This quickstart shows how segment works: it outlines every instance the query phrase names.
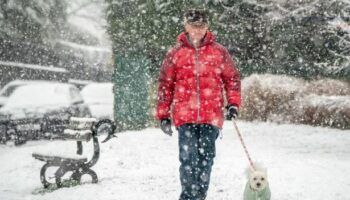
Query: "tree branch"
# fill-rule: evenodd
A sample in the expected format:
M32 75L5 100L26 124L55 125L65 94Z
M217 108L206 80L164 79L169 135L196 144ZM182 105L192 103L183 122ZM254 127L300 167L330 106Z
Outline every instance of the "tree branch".
M66 14L69 15L67 16L72 15L76 13L80 10L93 4L98 3L102 3L102 0L91 0L82 4L77 8L73 10Z

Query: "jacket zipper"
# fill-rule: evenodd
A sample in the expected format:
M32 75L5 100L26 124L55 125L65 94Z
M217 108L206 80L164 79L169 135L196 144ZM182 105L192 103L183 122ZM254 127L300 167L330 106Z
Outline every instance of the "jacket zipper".
M195 57L196 73L196 82L197 98L197 123L201 122L200 121L200 104L199 83L199 68L198 64L199 60L198 55L198 48L195 48Z

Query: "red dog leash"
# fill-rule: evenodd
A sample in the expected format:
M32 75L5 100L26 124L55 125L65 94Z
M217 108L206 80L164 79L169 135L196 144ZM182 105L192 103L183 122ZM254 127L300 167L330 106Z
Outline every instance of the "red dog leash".
M243 147L247 157L249 161L250 166L255 172L255 169L251 158L248 151L246 146L244 142L241 134L234 119L235 118L232 118L232 122L233 122L235 128L241 143Z

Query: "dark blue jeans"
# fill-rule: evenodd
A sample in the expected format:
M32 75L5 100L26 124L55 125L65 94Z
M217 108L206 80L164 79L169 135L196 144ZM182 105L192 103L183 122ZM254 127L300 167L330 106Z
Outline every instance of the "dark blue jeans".
M186 124L178 127L179 137L179 158L181 163L180 168L180 178L182 187L182 191L180 196L180 200L203 200L206 198L207 192L209 186L211 170L213 165L213 160L215 156L215 142L219 134L219 129L213 125L205 124Z

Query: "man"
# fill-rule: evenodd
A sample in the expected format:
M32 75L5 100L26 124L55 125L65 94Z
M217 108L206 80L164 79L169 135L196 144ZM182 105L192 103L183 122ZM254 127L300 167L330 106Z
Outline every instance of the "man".
M236 118L240 104L240 75L235 65L226 48L215 42L215 38L212 32L208 31L208 18L205 10L194 9L186 12L184 19L184 25L185 31L178 36L176 46L171 49L167 54L163 62L160 73L158 90L157 119L160 120L161 129L168 135L172 135L170 110L172 110L172 119L178 132L179 142L180 176L182 191L180 196L180 200L205 200L209 184L211 171L215 154L215 143L224 122L223 109L224 105L223 92L225 88L228 107L229 118Z

